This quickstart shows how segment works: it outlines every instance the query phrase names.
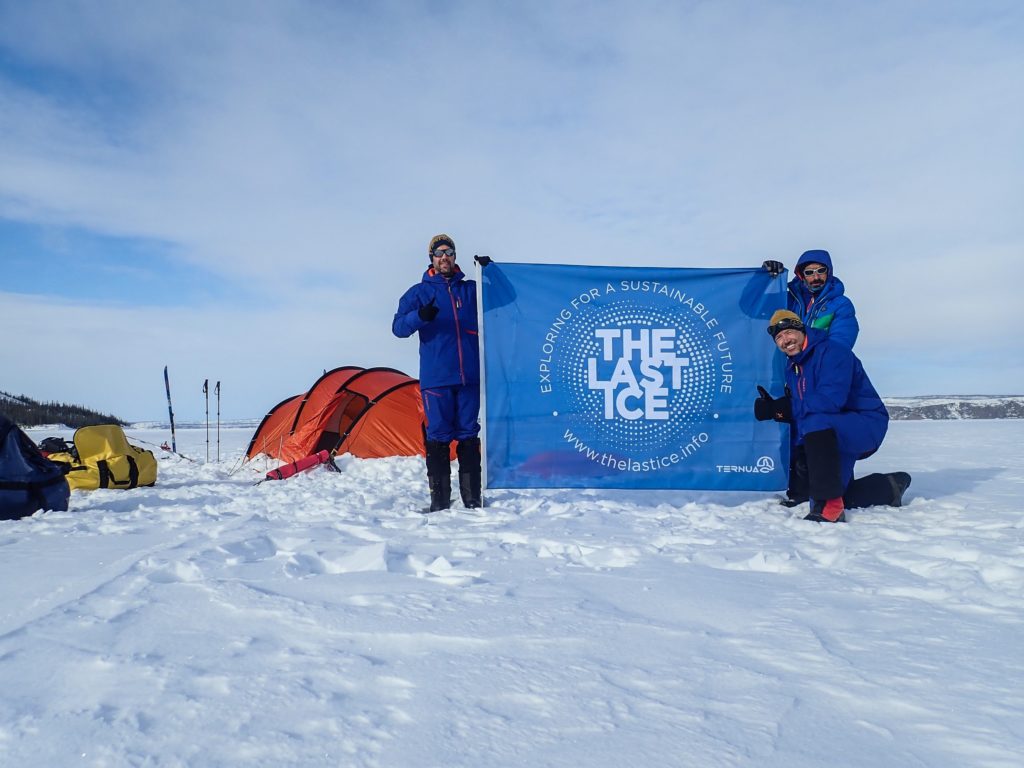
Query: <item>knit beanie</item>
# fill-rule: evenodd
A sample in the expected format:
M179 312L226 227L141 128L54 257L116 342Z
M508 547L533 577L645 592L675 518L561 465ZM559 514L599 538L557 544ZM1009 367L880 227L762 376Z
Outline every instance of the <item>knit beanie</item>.
M794 329L805 333L805 327L799 316L795 313L789 310L783 309L778 309L772 316L767 330L774 340L779 332L788 329Z
M447 245L452 248L453 251L456 250L454 241L448 234L441 233L431 238L428 248L428 259L432 258L436 248L441 245Z

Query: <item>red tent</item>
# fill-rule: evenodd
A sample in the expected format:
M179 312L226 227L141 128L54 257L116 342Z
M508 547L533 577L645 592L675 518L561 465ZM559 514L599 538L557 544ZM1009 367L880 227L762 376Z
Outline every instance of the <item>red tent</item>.
M325 449L337 454L348 453L361 458L424 455L423 412L418 381L395 369L346 366L325 372L307 392L282 401L267 414L256 431L246 453L247 460L261 453L291 463Z

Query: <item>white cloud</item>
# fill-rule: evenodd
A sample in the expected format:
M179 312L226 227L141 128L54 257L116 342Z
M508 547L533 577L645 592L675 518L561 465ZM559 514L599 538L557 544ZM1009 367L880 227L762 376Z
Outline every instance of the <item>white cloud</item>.
M257 307L247 312L227 312L217 309L167 310L130 306L98 307L52 298L0 293L0 323L9 341L5 346L1 389L43 400L80 404L130 420L160 419L167 415L162 370L169 366L177 419L198 420L204 415L203 380L222 381L222 413L225 419L260 417L283 398L305 391L323 371L340 365L392 366L417 376L416 341L390 338L391 307L374 309L362 303L351 311L386 322L386 335L345 321L316 304L266 315Z
M0 77L0 216L85 226L99 232L175 242L174 255L266 294L265 312L245 319L249 329L290 327L293 318L328 320L366 340L368 350L390 349L389 317L398 296L425 265L425 242L436 230L452 231L463 254L484 253L508 260L734 267L776 257L790 263L806 247L829 247L859 309L867 343L886 343L874 329L900 327L910 391L959 388L956 367L947 369L943 388L931 372L938 329L966 302L982 334L961 333L994 362L1022 351L1007 314L1016 301L1011 275L1024 251L1023 174L1024 13L1014 3L861 3L840 7L778 2L551 4L445 3L198 5L183 3L65 3L56 16L46 4L9 4L0 11L0 43L36 74ZM292 339L296 365L318 358L322 342ZM1024 391L1018 370L992 373L1002 391ZM191 331L233 325L213 312Z

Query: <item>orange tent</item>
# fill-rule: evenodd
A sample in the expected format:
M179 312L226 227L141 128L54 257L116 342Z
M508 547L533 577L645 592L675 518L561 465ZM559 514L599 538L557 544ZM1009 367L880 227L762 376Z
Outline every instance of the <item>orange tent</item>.
M324 449L337 454L348 453L361 458L424 455L423 411L418 381L395 369L345 366L324 373L307 392L282 401L266 415L254 435L246 453L247 460L261 453L286 462L296 461Z

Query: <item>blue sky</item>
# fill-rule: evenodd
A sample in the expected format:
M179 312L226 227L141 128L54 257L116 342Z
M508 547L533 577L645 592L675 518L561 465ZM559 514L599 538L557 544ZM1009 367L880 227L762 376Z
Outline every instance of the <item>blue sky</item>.
M202 379L224 380L226 418L255 417L337 364L390 365L415 373L416 343L391 337L390 320L399 294L419 276L429 235L449 230L465 253L487 253L506 261L646 264L652 266L744 266L775 258L790 264L806 248L827 247L862 319L857 350L882 395L1024 393L1024 368L1016 280L1024 254L1024 6L1016 2L380 2L0 2L0 315L14 340L5 351L0 389L93 406L132 419L161 418L163 365L170 365L184 417L200 415Z
M147 305L171 309L215 302L241 302L242 298L233 293L230 281L193 264L185 264L176 256L174 243L137 238L109 236L80 227L64 227L5 219L0 222L0 260L5 266L4 290L21 294L45 293L57 296L72 297L100 304L138 304L141 296Z

